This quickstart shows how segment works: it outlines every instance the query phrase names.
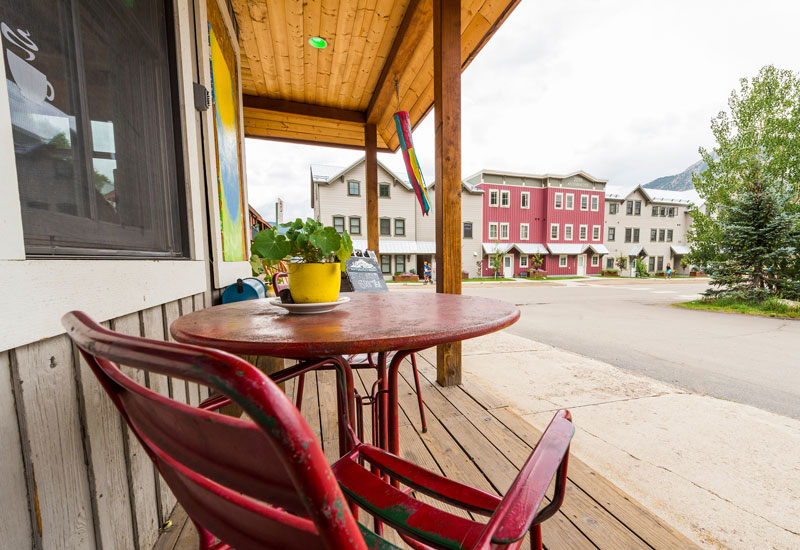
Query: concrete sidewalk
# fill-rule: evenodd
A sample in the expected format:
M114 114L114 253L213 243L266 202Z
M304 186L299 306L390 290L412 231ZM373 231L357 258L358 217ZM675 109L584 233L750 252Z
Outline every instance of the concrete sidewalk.
M464 342L464 375L502 398L535 427L544 429L557 408L570 408L577 428L572 451L604 476L702 546L715 549L770 549L791 550L800 548L800 422L755 408L686 391L586 357L503 332ZM428 350L425 355L435 362L435 350Z

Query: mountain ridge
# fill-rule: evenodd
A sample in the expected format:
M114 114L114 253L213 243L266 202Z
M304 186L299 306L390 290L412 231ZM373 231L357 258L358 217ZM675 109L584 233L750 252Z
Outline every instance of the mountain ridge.
M694 189L693 179L692 181L693 174L705 171L708 167L706 163L701 159L687 168L683 171L677 174L657 178L643 185L644 188L678 191L684 191Z

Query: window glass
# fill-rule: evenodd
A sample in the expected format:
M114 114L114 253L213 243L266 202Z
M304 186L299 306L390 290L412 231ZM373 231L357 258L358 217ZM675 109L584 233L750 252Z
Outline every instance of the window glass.
M634 214L636 215L640 215L641 213L641 201L635 201L634 206L635 206L634 210Z
M472 223L470 222L465 222L463 225L463 238L468 239L469 239L473 238L472 231Z
M591 260L591 264L594 268L595 267L599 266L599 256L595 255L593 255Z
M498 225L495 223L490 223L489 226L489 235L490 239L494 240L498 238Z
M579 228L579 240L586 240L587 238L587 226L582 224Z
M508 240L509 238L509 224L505 223L501 223L500 226L500 239L503 240Z
M572 231L573 233L573 226L570 224L565 224L564 231L564 239L567 240L572 240L573 236Z
M600 226L593 226L593 234L592 239L595 240L599 240L600 238Z
M334 216L333 219L333 226L336 230L339 233L343 233L344 229L344 217L338 216Z
M490 198L490 206L498 206L498 191L496 190L490 190L489 194Z
M655 229L651 229L650 234L650 241L653 242L657 240L657 230Z
M360 195L360 182L356 181L349 181L348 184L348 195L355 196L356 196Z
M551 224L551 239L558 239L559 229L559 225L557 224Z
M404 236L405 234L405 220L403 219L398 218L394 220L395 224L395 235L398 236Z
M609 269L613 269L614 267L614 258L607 258L606 268Z
M666 238L667 242L672 242L673 240L673 230L669 229L667 232Z
M391 220L387 218L383 218L379 220L380 231L380 235L391 235Z
M529 228L528 224L521 224L520 229L520 239L523 240L528 240L529 236Z
M587 195L582 195L580 198L581 210L585 211L589 209L589 196Z
M383 183L379 185L379 196L383 198L389 198L390 196L390 185L387 183Z
M652 209L652 216L658 216L659 212L659 207L657 206L653 206Z
M665 240L665 231L664 229L660 229L659 232L659 241L662 242Z
M632 238L632 229L630 228L626 228L625 231L625 240L623 240L627 243L631 242Z
M521 195L521 208L529 208L529 193L525 192L524 191Z
M571 210L575 209L574 208L574 194L567 194L566 197L566 209Z
M613 227L609 227L608 230L608 240L610 241L614 241L615 239L615 228Z
M659 271L663 270L663 263L664 258L663 256L659 256L657 260L657 270Z
M403 255L396 255L395 258L395 271L400 273L404 273L405 271L405 256Z
M72 4L47 0L28 0L24 2L0 2L0 22L4 22L2 41L26 251L30 255L86 255L183 256L185 233L181 212L184 192L178 174L174 128L174 94L170 71L171 50L164 2L155 0L127 9L119 2L109 4L88 0L75 0Z
M567 256L565 255L561 255L559 258L559 267L567 267L568 263Z
M633 242L639 243L640 231L638 228L634 228L633 231Z
M349 220L349 230L350 234L357 235L361 234L360 218L356 217L351 217Z
M523 255L521 256L520 257L520 267L525 268L529 267L528 266L528 256Z
M633 201L630 201L630 200L626 202L626 215L632 215L633 213Z
M655 269L655 257L651 257L653 256L649 257L649 271L654 271Z
M618 206L620 206L616 203L609 203L609 214L617 214L618 212Z
M662 217L666 217L666 207L661 207L660 210L660 216Z
M591 197L591 210L594 211L598 211L599 209L599 197L595 195Z
M502 191L500 197L501 202L500 206L503 207L509 207L510 205L510 192L508 191Z
M562 209L563 207L563 193L555 193L554 201L554 205L555 209Z
M381 268L381 272L384 274L391 274L391 255L385 254L380 254Z

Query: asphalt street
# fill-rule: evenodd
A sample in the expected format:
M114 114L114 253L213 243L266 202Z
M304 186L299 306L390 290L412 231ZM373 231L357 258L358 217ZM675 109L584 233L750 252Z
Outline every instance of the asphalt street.
M757 407L800 420L800 320L787 320L721 313L697 311L674 307L673 303L695 299L706 286L705 282L683 280L579 279L553 285L543 283L464 286L464 293L509 301L519 306L522 314L518 323L508 329L511 333L594 358L692 391Z

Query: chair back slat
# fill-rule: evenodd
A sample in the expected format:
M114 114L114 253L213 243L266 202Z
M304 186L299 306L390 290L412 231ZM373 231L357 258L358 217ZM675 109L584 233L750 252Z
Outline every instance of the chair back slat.
M234 547L297 548L317 547L366 549L363 539L319 444L302 416L275 383L246 361L221 351L118 334L99 326L81 311L64 315L62 323L104 388L194 522ZM124 374L117 365L124 365L206 385L225 395L242 408L251 420L236 419L183 404L149 390ZM307 545L274 543L285 539Z

